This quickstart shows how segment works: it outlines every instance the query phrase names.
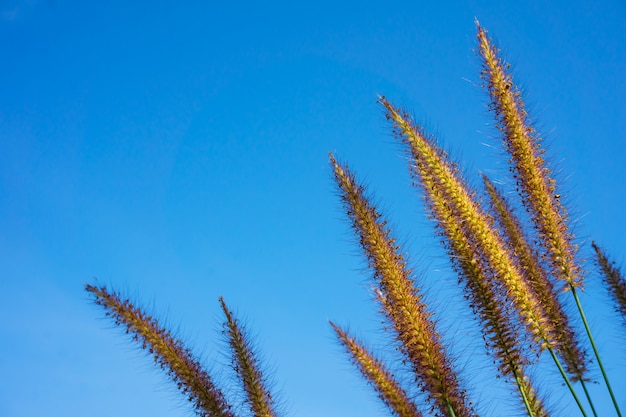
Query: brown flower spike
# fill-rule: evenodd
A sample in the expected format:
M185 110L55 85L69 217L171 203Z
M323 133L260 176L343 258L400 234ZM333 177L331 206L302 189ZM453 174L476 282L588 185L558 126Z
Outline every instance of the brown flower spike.
M602 249L592 242L592 246L596 253L597 257L597 262L601 270L604 282L615 303L615 310L621 315L624 320L625 325L626 323L626 280L617 267L612 263L609 260Z

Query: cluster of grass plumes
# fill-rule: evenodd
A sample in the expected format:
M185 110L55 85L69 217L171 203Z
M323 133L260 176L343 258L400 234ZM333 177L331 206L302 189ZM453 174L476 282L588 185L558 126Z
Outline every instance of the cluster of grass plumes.
M583 286L585 277L557 186L546 161L539 134L531 125L519 90L513 81L509 66L501 57L484 29L477 23L478 52L483 65L482 76L497 127L500 132L518 196L518 200L507 200L488 177L483 175L485 189L482 193L471 188L456 164L438 144L436 139L384 97L379 98L396 135L405 147L414 183L419 189L429 216L434 222L469 304L482 330L486 350L492 357L500 376L511 382L511 389L518 392L520 411L532 416L547 416L554 412L545 405L546 389L538 389L529 376L528 369L549 357L561 376L581 414L597 416L596 406L586 386L591 379L587 345L592 349L617 415L621 414L577 293ZM378 299L390 324L394 324L396 312L390 314L385 309L406 310L395 306L387 295L402 288L391 278L396 275L394 261L404 267L399 248L390 237L391 231L371 203L365 199L363 189L345 167L339 166L331 154L331 163L342 199L379 288ZM383 362L375 361L345 334L338 332L338 336L363 374L395 414L399 414L387 400L372 368L384 368ZM451 361L431 372L426 377L419 373L427 367L412 369L417 383L426 393L425 399L418 399L417 409L430 406L441 395L429 389L428 378L449 372L463 392L461 374ZM605 282L616 302L618 312L625 313L626 285L619 273L594 245ZM561 299L564 292L571 293L587 338L583 340ZM405 356L415 363L432 359L427 353L421 352L394 334ZM447 410L439 408L438 415L457 416L467 413L466 408L449 406ZM513 210L516 206L526 207L530 224L524 224ZM439 350L445 351L445 341L438 335ZM577 385L584 391L586 403L579 398ZM439 335L435 325L429 325L426 331ZM378 221L381 231L374 235L371 230ZM430 324L437 321L433 313L429 313ZM419 294L419 282L415 282L414 293ZM358 189L358 197L353 196L350 188ZM405 392L400 388L394 388L394 392Z
M473 189L449 154L413 118L382 96L379 100L397 138L407 151L410 173L423 198L425 207L458 278L459 287L481 330L485 349L499 377L508 382L511 392L517 396L517 413L535 417L563 414L550 408L549 395L554 392L530 377L553 366L582 416L599 416L588 386L597 365L617 416L622 416L577 292L584 287L585 274L557 185L547 162L539 133L532 127L520 93L505 62L483 28L477 23L478 53L482 63L482 77L516 188L502 191L484 174L484 190ZM330 153L330 166L345 210L372 273L375 300L385 321L384 329L402 357L400 363L388 364L338 325L330 322L337 338L365 380L372 386L391 414L400 417L442 416L455 417L478 416L477 410L486 408L469 397L469 382L449 352L449 343L437 327L439 313L424 302L424 284L412 274L390 227L354 174ZM192 403L200 416L235 416L231 406L192 354L153 318L105 287L86 286L116 324L124 327L143 348L147 349ZM226 318L224 329L229 341L233 367L252 416L276 417L275 403L244 330L220 297L220 303ZM605 285L615 302L615 308L626 326L626 281L596 243L592 244ZM571 316L564 300L569 296L579 316ZM391 369L410 375L411 379L395 377ZM508 191L518 191L515 199L506 198ZM519 215L520 208L527 211L525 218Z
M126 329L126 333L131 334L133 340L154 357L154 361L162 368L192 404L197 415L205 417L237 417L221 389L217 387L209 374L199 361L181 340L177 339L155 319L127 299L123 299L119 293L109 290L104 286L96 286L87 284L85 288L94 298L95 303L103 307L106 311L105 315L112 318L115 324ZM231 350L233 365L245 396L245 401L254 417L276 417L275 405L259 366L259 362L251 348L249 340L222 298L219 301L226 317L225 330Z

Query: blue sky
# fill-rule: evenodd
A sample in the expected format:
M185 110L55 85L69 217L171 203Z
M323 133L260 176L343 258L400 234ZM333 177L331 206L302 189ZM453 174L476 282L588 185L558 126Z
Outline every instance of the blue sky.
M382 353L394 350L383 334L370 289L369 272L343 213L331 178L327 154L332 151L364 179L393 226L425 288L478 409L485 415L508 415L513 399L490 380L489 364L455 287L456 280L411 183L401 147L394 141L377 100L378 93L407 108L439 138L475 184L480 169L505 182L506 172L485 94L480 88L474 18L478 18L504 50L544 139L565 200L570 209L582 258L591 259L589 243L593 238L620 262L626 252L626 139L626 82L626 8L622 1L591 2L339 2L102 2L2 0L0 4L0 334L0 416L189 416L187 404L150 361L88 298L82 287L95 279L126 293L182 336L219 379L229 381L220 326L219 295L249 326L272 374L287 416L379 416L385 411L354 370L333 338L328 319L346 326ZM612 324L613 314L590 262L585 301L618 392L626 392L624 329ZM569 400L560 388L549 396L558 413L569 414ZM551 370L540 380L548 388L560 384ZM598 384L593 391L606 404L604 390Z

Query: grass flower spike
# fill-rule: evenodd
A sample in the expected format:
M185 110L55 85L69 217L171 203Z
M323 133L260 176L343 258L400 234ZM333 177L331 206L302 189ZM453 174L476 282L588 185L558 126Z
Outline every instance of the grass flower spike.
M422 417L422 415L415 405L409 398L405 390L394 380L394 376L386 369L380 360L374 357L363 347L361 343L354 338L349 336L346 332L332 322L330 323L336 334L339 340L347 350L355 364L359 369L363 376L375 389L378 393L380 398L397 417Z
M466 186L455 166L449 162L446 153L438 147L423 133L422 129L412 123L408 115L402 113L383 97L379 100L387 110L387 116L393 122L397 134L408 147L411 158L411 171L416 180L416 185L421 185L427 201L431 206L435 220L443 230L455 222L463 227L449 236L455 237L462 233L470 246L474 247L478 258L475 262L484 262L492 271L492 276L499 280L507 298L511 300L519 311L523 322L537 344L544 348L553 346L555 342L555 330L547 317L537 296L524 279L521 272L498 233L494 229L491 218L483 211L475 200L475 193ZM433 201L440 201L439 206L444 207L455 219L448 219L438 215L437 206L432 206ZM454 242L449 243L454 246Z
M232 353L233 362L233 366L241 383L242 383L248 404L254 417L274 417L277 415L274 410L274 402L271 394L267 388L266 383L260 370L258 361L251 348L242 329L222 298L220 296L219 301L226 318L225 327Z
M443 415L460 417L474 415L450 362L430 314L409 277L409 272L394 240L390 235L390 231L381 216L365 197L363 187L357 183L354 177L347 168L338 164L331 154L330 159L336 181L348 215L352 221L353 227L360 239L360 243L373 270L378 286L386 301L383 305L386 316L395 329L401 349L410 362L418 384L427 395L432 405Z
M374 303L382 314L384 327L396 352L376 357L359 340L331 321L331 328L360 373L394 417L478 417L477 410L489 410L495 416L520 415L547 417L551 414L572 415L573 404L561 403L559 392L564 384L553 380L544 360L552 360L583 417L591 417L586 410L589 405L594 417L608 415L605 408L613 406L618 417L621 413L579 298L584 282L584 272L568 222L568 217L538 134L531 125L519 88L513 83L509 65L501 58L485 30L476 21L482 83L489 95L489 110L494 114L520 198L512 201L483 174L485 191L479 195L447 152L410 115L396 107L384 97L378 97L394 133L406 150L413 184L420 190L428 217L435 224L435 237L441 240L458 281L459 292L469 304L458 307L472 312L480 329L491 365L514 395L503 410L498 402L500 387L482 392L481 404L474 406L466 391L466 381L483 381L483 375L471 375L474 364L459 372L458 361L450 358L448 350L465 347L464 341L442 338L429 297L425 297L423 281L416 281L388 224L348 167L329 154L330 165L341 201L373 276ZM233 408L194 355L155 319L105 286L85 285L85 290L113 321L147 351L189 401L196 414L205 417L278 417L277 405L245 329L220 296L219 302L225 317L222 333L227 339L229 360L234 372L228 373L237 403ZM591 243L597 257L597 267L622 319L626 325L626 279L598 246ZM466 313L454 318L456 306L446 317L458 321L447 335L461 339L473 336L473 329L464 336ZM597 363L609 395L586 389ZM581 317L580 323L567 314L563 298L571 295ZM438 294L432 295L432 301L443 302L449 283L428 283ZM583 345L580 336L583 325L590 345ZM312 359L308 351L296 352L300 359ZM581 403L578 390L584 391L589 404ZM587 357L592 348L596 360ZM599 395L595 405L590 394Z
M518 191L524 204L532 219L554 278L564 283L574 299L591 345L616 411L620 417L621 413L592 334L576 289L583 286L583 276L580 265L576 261L577 247L572 243L573 235L569 232L567 224L568 216L562 204L550 171L543 158L544 150L540 145L541 139L529 122L520 91L514 83L509 71L509 65L499 57L499 50L493 46L484 29L476 22L478 32L479 52L483 62L482 76L491 101L490 108L493 112L502 135L504 145L510 156L511 171L517 183Z
M109 292L105 286L99 287L91 285L86 285L85 289L95 297L95 303L105 308L107 316L111 317L116 325L126 327L126 331L132 335L133 339L154 356L155 361L177 385L193 404L198 415L209 417L234 417L222 393L214 384L210 376L194 358L190 351L184 347L181 341L176 339L154 319L135 306L128 300L123 300L114 292Z
M562 357L569 376L573 382L583 381L587 372L587 363L586 356L577 339L569 319L558 298L554 286L550 280L548 272L542 267L536 253L526 239L522 226L504 197L487 177L483 175L484 184L490 199L492 210L502 228L511 252L515 254L521 267L525 272L524 276L539 298L557 333L557 344L556 349Z
M479 46L484 68L482 72L491 100L490 108L495 114L499 128L503 135L504 144L511 157L512 170L522 199L532 217L549 259L554 276L573 288L582 285L582 277L579 266L575 260L576 251L567 227L567 215L556 189L554 180L550 176L551 172L543 159L544 152L540 145L541 139L528 121L528 116L518 88L513 82L512 77L508 72L509 65L498 56L498 51L491 43L486 32L477 21Z
M455 166L449 162L446 153L439 148L403 115L384 98L380 99L388 112L388 116L394 123L398 133L409 147L412 158L412 172L420 184L431 213L438 225L450 253L451 259L463 279L472 308L479 317L488 347L496 357L500 373L515 383L520 392L522 402L531 415L547 415L545 410L524 370L527 361L521 351L516 322L505 307L511 298L522 315L522 320L540 346L551 347L553 343L553 333L538 301L525 283L500 238L494 231L489 217L483 213L473 199L473 193L465 187Z
M612 263L609 260L602 249L597 246L595 242L592 242L592 246L596 253L597 257L597 262L601 270L604 282L609 292L615 303L615 309L622 317L626 325L626 280L617 267Z

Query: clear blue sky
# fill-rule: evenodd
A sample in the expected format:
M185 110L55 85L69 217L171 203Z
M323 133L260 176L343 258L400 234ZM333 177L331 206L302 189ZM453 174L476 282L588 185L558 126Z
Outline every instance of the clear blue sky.
M499 179L507 178L504 164L497 161L500 146L479 80L474 18L478 18L504 49L549 148L564 197L571 210L582 258L590 259L589 241L594 238L619 261L626 259L626 81L626 8L622 0L599 2L565 1L541 2L472 1L410 2L217 2L1 0L0 11L0 416L189 416L187 405L152 362L90 302L82 287L95 279L127 293L183 336L220 379L228 376L220 328L219 294L249 324L265 357L288 416L379 416L385 411L354 370L333 338L328 319L347 326L381 352L393 349L382 333L369 288L369 272L343 213L330 174L326 153L332 151L366 180L405 247L413 268L425 281L433 304L479 410L490 416L506 415L512 402L507 392L491 388L489 363L477 342L470 348L464 343L479 338L459 299L437 296L456 282L409 178L401 147L396 144L376 100L378 93L407 108L436 133L474 182L480 169ZM584 296L618 393L626 392L625 330L611 324L612 314L590 263L589 284ZM560 388L549 399L566 416L569 399ZM559 383L552 372L541 379L547 388ZM606 403L601 385L596 394Z

